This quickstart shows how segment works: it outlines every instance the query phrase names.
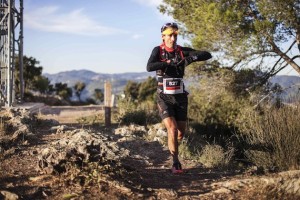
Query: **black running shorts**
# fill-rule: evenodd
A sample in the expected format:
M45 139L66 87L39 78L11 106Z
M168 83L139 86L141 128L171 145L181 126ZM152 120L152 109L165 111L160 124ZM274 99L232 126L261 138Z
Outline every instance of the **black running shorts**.
M178 121L186 121L187 119L187 114L188 102L187 93L177 94L165 94L161 93L157 93L157 102L160 116L162 120L168 117L173 117Z

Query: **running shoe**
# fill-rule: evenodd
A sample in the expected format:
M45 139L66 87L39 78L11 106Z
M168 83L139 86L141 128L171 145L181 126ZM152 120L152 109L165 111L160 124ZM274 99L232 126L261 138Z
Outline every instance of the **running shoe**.
M182 166L181 168L181 163L179 162L175 162L177 163L173 163L172 168L172 173L175 174L183 173Z

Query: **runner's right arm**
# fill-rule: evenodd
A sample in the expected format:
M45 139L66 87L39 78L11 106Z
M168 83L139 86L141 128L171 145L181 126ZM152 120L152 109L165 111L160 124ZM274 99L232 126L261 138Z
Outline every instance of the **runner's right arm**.
M159 70L165 70L165 68L169 66L169 64L165 62L162 62L160 59L160 47L158 46L153 49L147 64L147 71L149 72Z

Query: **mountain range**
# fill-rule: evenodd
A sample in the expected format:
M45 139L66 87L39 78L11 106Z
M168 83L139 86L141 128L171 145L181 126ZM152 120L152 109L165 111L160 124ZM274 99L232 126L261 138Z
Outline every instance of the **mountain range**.
M270 79L270 82L274 84L276 83L280 85L282 90L281 97L285 102L294 101L293 98L294 98L293 95L299 95L300 93L300 76L293 76L281 75L277 75L279 76L275 76Z
M51 84L60 83L58 82L65 83L72 88L78 82L83 82L87 85L85 89L82 93L81 98L83 100L90 97L94 94L94 89L100 89L104 92L104 84L107 80L111 83L112 87L112 94L122 94L125 86L128 81L138 82L142 82L150 76L152 77L155 76L155 72L136 72L120 73L112 74L98 73L88 70L73 70L71 71L60 72L55 74L50 74L46 73L42 74L49 79ZM299 92L300 84L300 77L298 76L277 75L270 79L271 83L275 84L276 83L280 85L284 90L283 97L288 97L291 93L295 93Z
M94 94L95 89L101 89L104 93L104 84L107 80L111 83L112 87L112 94L122 94L124 88L128 81L138 82L142 82L150 76L154 76L156 73L142 72L133 72L113 74L98 73L88 70L74 70L61 72L54 74L50 74L46 73L42 74L49 79L51 84L60 83L58 82L65 83L72 88L77 82L81 82L85 83L86 87L84 91L82 92L81 99L84 100L90 97Z

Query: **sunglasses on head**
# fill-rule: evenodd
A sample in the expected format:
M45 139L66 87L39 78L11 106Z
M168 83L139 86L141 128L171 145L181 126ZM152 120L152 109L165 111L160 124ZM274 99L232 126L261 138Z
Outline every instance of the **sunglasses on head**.
M178 25L177 24L172 22L173 23L167 23L162 26L161 31L162 32L167 28L171 27L175 29L178 29Z

